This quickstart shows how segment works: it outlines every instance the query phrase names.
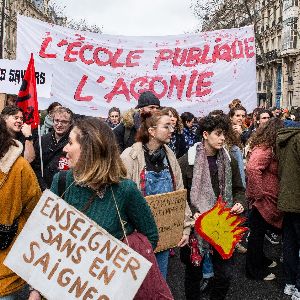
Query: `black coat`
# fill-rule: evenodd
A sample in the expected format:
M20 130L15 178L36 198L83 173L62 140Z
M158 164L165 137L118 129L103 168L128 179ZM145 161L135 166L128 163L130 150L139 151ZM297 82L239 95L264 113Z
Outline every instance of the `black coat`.
M174 132L173 135L173 140L175 137L175 145L174 143L175 150L169 143L168 145L172 150L174 152L177 159L181 157L187 152L185 140L184 136L182 133Z
M52 180L54 175L61 170L59 163L61 159L66 157L66 155L63 151L63 149L68 142L69 135L70 131L69 130L57 143L54 136L54 132L51 132L41 137L42 143L42 147L43 169L44 175L42 178L40 158L39 144L37 140L34 145L36 155L35 159L31 164L35 172L39 182L41 189L44 190L51 187Z
M121 153L127 148L132 146L135 142L135 138L137 131L137 130L134 126L130 127L125 127L124 123L120 123L118 126L113 129L119 148Z

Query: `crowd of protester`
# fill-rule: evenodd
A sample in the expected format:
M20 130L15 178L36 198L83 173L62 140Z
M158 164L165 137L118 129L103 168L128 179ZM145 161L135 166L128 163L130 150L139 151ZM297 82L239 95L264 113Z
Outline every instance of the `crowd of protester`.
M209 289L210 299L225 299L230 286L234 263L232 258L225 259L205 240L193 230L195 220L203 213L213 207L219 195L226 201L231 213L245 216L249 230L246 241L236 245L236 250L244 255L246 260L245 275L248 279L270 281L276 278L272 270L278 263L265 256L264 248L265 237L273 244L278 244L282 235L283 262L285 283L284 292L295 300L300 298L300 265L299 261L300 239L300 186L299 182L300 158L300 109L256 108L249 113L238 98L230 103L228 113L221 110L214 110L206 116L198 118L190 112L179 113L172 107L162 107L158 98L151 91L141 93L136 107L122 114L117 106L111 108L106 119L78 116L58 102L52 103L47 110L47 114L42 125L40 146L37 132L23 122L23 111L12 102L3 109L0 116L0 190L1 194L0 209L2 213L0 217L0 300L18 300L20 294L28 293L28 299L42 299L39 291L33 289L2 263L44 190L49 189L86 215L116 238L125 241L129 237L136 240L141 249L156 248L158 240L158 230L145 196L167 193L183 189L187 189L187 200L182 237L178 242L181 260L185 267L184 281L185 297L189 300L200 299L203 291ZM168 274L168 263L171 252L167 249L149 257L152 263L150 282L143 284L135 299L160 299L158 295L166 295L166 300L172 297L165 280ZM155 280L160 283L153 289ZM193 250L199 256L191 256Z

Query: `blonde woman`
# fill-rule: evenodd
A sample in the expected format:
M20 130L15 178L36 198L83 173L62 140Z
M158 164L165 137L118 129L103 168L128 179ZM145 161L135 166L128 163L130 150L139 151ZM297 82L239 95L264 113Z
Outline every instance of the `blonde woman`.
M65 201L84 213L116 238L121 239L124 235L120 222L113 197L115 197L123 221L126 222L125 226L126 234L130 234L135 230L145 235L155 249L158 239L158 232L151 211L144 198L139 191L135 183L126 178L126 170L120 158L117 145L113 133L106 123L96 118L89 117L78 120L70 133L69 141L64 150L67 154L71 170L67 171L66 176L66 188L64 196ZM59 174L55 174L52 184L51 189L55 194L59 195Z

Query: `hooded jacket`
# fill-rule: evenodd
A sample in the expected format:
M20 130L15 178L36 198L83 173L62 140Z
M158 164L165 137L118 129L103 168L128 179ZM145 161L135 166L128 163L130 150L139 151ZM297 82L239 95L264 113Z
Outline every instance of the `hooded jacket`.
M127 148L132 146L135 142L135 138L137 131L140 126L140 116L139 112L133 109L128 110L130 111L125 112L123 116L122 117L122 121L113 131L117 140L117 142L119 146L120 152L122 152Z
M278 208L285 212L289 212L300 213L300 128L284 128L279 130L277 137L277 154L279 161L279 167L280 189L278 200Z
M19 234L32 211L41 196L41 192L35 175L28 162L21 155L23 147L20 142L16 141L19 147L11 146L5 155L0 160L0 224L5 225L12 225L14 221L18 218L18 230L17 235ZM12 246L13 242L6 250L0 250L0 297L11 294L21 289L25 282L20 277L7 267L3 263Z

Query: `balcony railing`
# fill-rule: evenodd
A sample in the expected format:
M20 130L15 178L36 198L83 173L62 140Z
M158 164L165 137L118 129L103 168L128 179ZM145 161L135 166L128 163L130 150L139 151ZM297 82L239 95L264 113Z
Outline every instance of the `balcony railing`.
M276 49L269 51L265 54L266 58L267 63L268 62L271 62L276 60L280 58L280 51ZM261 55L257 55L256 58L257 64L263 64L262 56Z

